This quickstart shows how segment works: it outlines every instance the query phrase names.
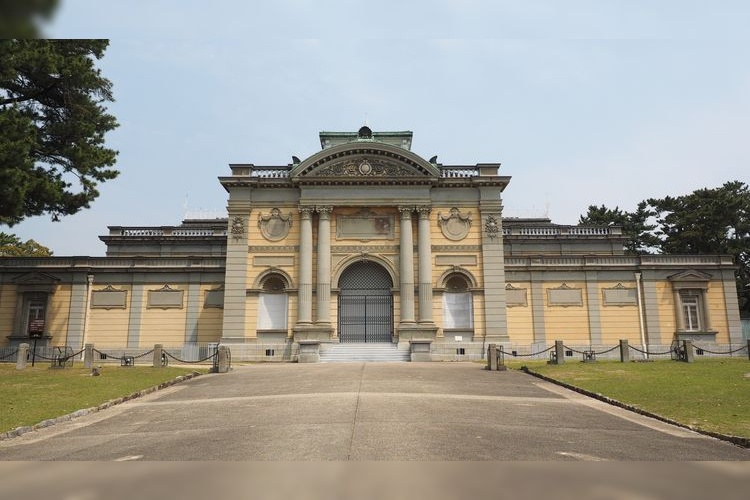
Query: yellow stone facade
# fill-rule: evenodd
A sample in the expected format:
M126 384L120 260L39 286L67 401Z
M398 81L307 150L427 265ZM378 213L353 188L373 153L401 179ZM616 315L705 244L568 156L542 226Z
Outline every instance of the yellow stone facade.
M0 349L31 340L31 318L42 307L44 330L38 340L48 347L65 346L78 350L87 342L104 349L147 349L156 344L176 346L222 342L235 345L296 345L303 343L389 342L404 348L414 342L430 342L434 359L457 359L443 353L461 350L460 359L482 358L490 341L523 352L535 352L559 340L577 348L611 347L623 339L637 346L665 346L685 337L707 344L737 345L742 339L730 256L630 256L623 253L623 237L619 229L556 225L545 219L503 219L501 197L511 178L499 175L499 163L449 167L410 152L411 132L377 133L363 127L358 133L321 132L321 151L289 165L261 167L250 164L231 164L231 175L219 179L229 195L228 218L214 221L188 220L176 227L109 227L107 257L0 258ZM369 338L370 323L379 325Z

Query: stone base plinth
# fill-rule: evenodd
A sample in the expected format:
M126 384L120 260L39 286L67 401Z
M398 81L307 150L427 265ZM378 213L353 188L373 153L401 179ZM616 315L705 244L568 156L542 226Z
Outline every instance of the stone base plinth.
M433 340L431 339L413 339L409 341L410 351L410 360L413 362L432 362L431 347Z
M294 337L294 341L297 342L308 340L313 340L321 342L331 342L334 329L329 325L296 325L293 330Z
M435 340L437 332L437 326L433 324L425 324L411 323L409 324L400 324L396 330L399 348L404 348L409 345L409 342L413 340Z
M319 353L320 349L320 341L316 340L301 340L299 343L299 348L298 363L316 363L320 361L320 357Z

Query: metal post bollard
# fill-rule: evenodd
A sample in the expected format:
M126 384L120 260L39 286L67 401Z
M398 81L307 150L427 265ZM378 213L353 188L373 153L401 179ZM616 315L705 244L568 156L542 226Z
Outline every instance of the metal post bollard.
M620 355L620 361L624 363L629 362L629 349L628 340L626 339L622 339L619 341Z
M19 345L17 354L16 369L18 370L22 370L26 368L29 349L29 344L23 343Z
M93 368L94 348L94 344L85 344L84 349L84 368L89 369Z

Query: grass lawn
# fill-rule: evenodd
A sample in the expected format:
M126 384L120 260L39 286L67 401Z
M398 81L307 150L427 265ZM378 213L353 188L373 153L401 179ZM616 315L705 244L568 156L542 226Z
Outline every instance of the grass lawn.
M95 377L90 376L91 369L84 369L82 363L78 363L71 368L59 369L50 369L48 363L40 364L33 368L29 366L23 370L15 370L15 364L0 364L0 433L17 427L32 425L44 420L101 404L109 400L119 398L196 371L203 373L208 371L203 367L198 369L173 367L157 368L146 366L126 367L103 365L102 375Z
M750 362L746 359L707 359L703 358L691 364L666 360L661 361L620 363L615 361L600 361L595 363L567 362L562 365L548 365L543 362L530 362L524 364L532 371L586 390L606 396L699 429L750 438ZM520 367L523 363L515 361L509 366Z

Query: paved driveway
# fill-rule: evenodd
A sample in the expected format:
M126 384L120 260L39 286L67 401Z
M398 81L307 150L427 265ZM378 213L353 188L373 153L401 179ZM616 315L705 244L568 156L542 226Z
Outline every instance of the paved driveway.
M340 364L266 364L236 367L231 373L202 376L145 397L73 421L0 442L0 458L7 460L488 460L749 460L748 450L616 408L518 372L487 372L481 365L470 363L348 363Z

